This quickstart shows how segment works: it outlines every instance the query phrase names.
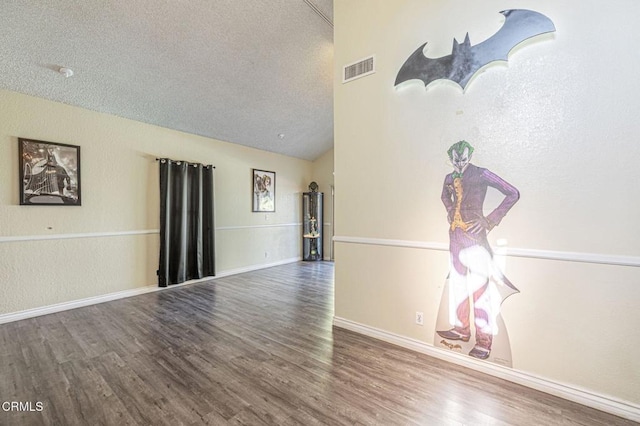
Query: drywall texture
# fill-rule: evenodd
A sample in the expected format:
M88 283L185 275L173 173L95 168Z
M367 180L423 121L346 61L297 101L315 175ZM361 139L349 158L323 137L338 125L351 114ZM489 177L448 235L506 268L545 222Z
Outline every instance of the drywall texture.
M0 178L3 183L0 191L0 314L8 313L157 284L159 209L158 156L216 165L216 182L217 272L240 270L301 257L300 232L301 194L307 187L312 171L311 162L179 132L7 91L0 91ZM82 207L19 206L18 137L77 145L81 146L81 163ZM276 213L251 213L252 167L276 172ZM119 235L76 238L81 234L103 234ZM70 238L47 240L55 234ZM33 241L20 241L27 236L33 237Z
M324 239L323 250L324 260L332 259L332 238L334 226L333 209L333 199L332 194L334 186L333 172L334 170L334 150L331 149L313 162L313 169L312 180L319 184L318 192L324 192L324 230Z
M476 147L472 162L500 175L520 189L521 199L489 237L491 245L503 238L508 248L546 255L561 251L571 257L575 251L600 260L620 256L638 263L640 248L636 226L640 195L634 186L640 179L637 118L640 112L640 82L636 75L640 58L627 53L638 45L635 17L640 14L640 4L629 0L608 8L596 1L515 1L452 2L444 0L391 2L356 0L335 2L335 136L336 236L369 239L370 244L336 243L336 316L431 344L438 307L448 269L448 253L437 247L448 247L448 224L441 196L444 176L452 171L445 152L452 143L465 138ZM522 291L504 302L502 314L510 335L514 369L633 404L640 404L640 364L636 355L640 350L640 312L637 308L640 267L511 257L506 257L506 274ZM452 82L440 81L425 88L421 81L394 89L396 73L410 54L426 41L428 57L449 55L454 37L462 42L468 30L473 46L493 35L502 24L499 11L514 8L534 9L553 19L557 32L513 50L509 62L488 67L472 80L465 93ZM342 85L342 66L375 53L377 73ZM381 244L391 241L413 241L423 248L390 247ZM425 312L425 326L415 325L415 311Z

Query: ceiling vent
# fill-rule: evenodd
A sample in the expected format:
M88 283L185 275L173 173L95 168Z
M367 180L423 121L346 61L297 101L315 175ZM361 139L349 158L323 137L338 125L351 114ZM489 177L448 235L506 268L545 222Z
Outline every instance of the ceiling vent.
M344 66L343 71L343 84L356 79L375 73L375 55Z

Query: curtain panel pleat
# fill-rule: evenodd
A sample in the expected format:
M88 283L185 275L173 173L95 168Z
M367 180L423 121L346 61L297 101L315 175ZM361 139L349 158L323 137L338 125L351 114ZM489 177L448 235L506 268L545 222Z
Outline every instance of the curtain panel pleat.
M160 164L160 235L159 286L164 287L174 284L215 275L214 196L214 167L166 159L161 159Z

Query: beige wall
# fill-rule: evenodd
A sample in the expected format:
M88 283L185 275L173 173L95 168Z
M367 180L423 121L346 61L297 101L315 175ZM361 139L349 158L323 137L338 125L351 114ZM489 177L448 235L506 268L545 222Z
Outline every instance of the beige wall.
M148 286L155 285L158 254L159 200L157 156L216 165L216 226L217 268L219 273L231 272L300 258L301 195L311 180L312 166L310 162L192 135L6 91L0 91L0 182L0 256L0 314L8 313ZM20 206L18 194L18 137L22 137L81 146L82 207ZM276 171L276 213L251 213L251 172L252 168Z
M336 317L432 345L436 315L448 267L446 214L440 198L444 176L451 171L445 154L449 145L464 138L476 146L473 162L504 177L521 191L521 199L488 238L495 247L497 239L506 239L513 255L506 259L506 274L522 291L506 300L502 312L512 343L513 369L635 404L640 404L639 322L640 247L635 222L640 207L638 126L640 82L636 76L640 58L628 53L639 45L636 18L640 13L640 3L628 0L609 7L593 1L484 2L339 0L335 2L335 164L336 204L336 246ZM420 82L396 89L392 86L400 66L417 47L428 40L430 58L450 54L453 36L462 41L467 30L474 45L491 36L501 25L500 9L532 8L552 18L558 30L553 37L544 37L512 52L510 63L490 67L474 79L465 92L450 82L435 83L426 90ZM377 73L342 85L342 66L375 53ZM415 311L425 312L425 326L415 325Z
M325 260L331 259L331 239L333 232L333 206L332 193L334 182L333 176L334 164L334 150L331 149L313 162L312 180L318 183L319 191L324 193L324 234L323 255Z

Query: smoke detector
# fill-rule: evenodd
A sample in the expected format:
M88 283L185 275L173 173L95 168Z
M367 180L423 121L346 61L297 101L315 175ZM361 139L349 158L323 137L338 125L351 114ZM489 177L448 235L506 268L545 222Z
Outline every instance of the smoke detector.
M68 78L74 75L74 73L72 69L65 67L61 67L58 72L66 78Z

